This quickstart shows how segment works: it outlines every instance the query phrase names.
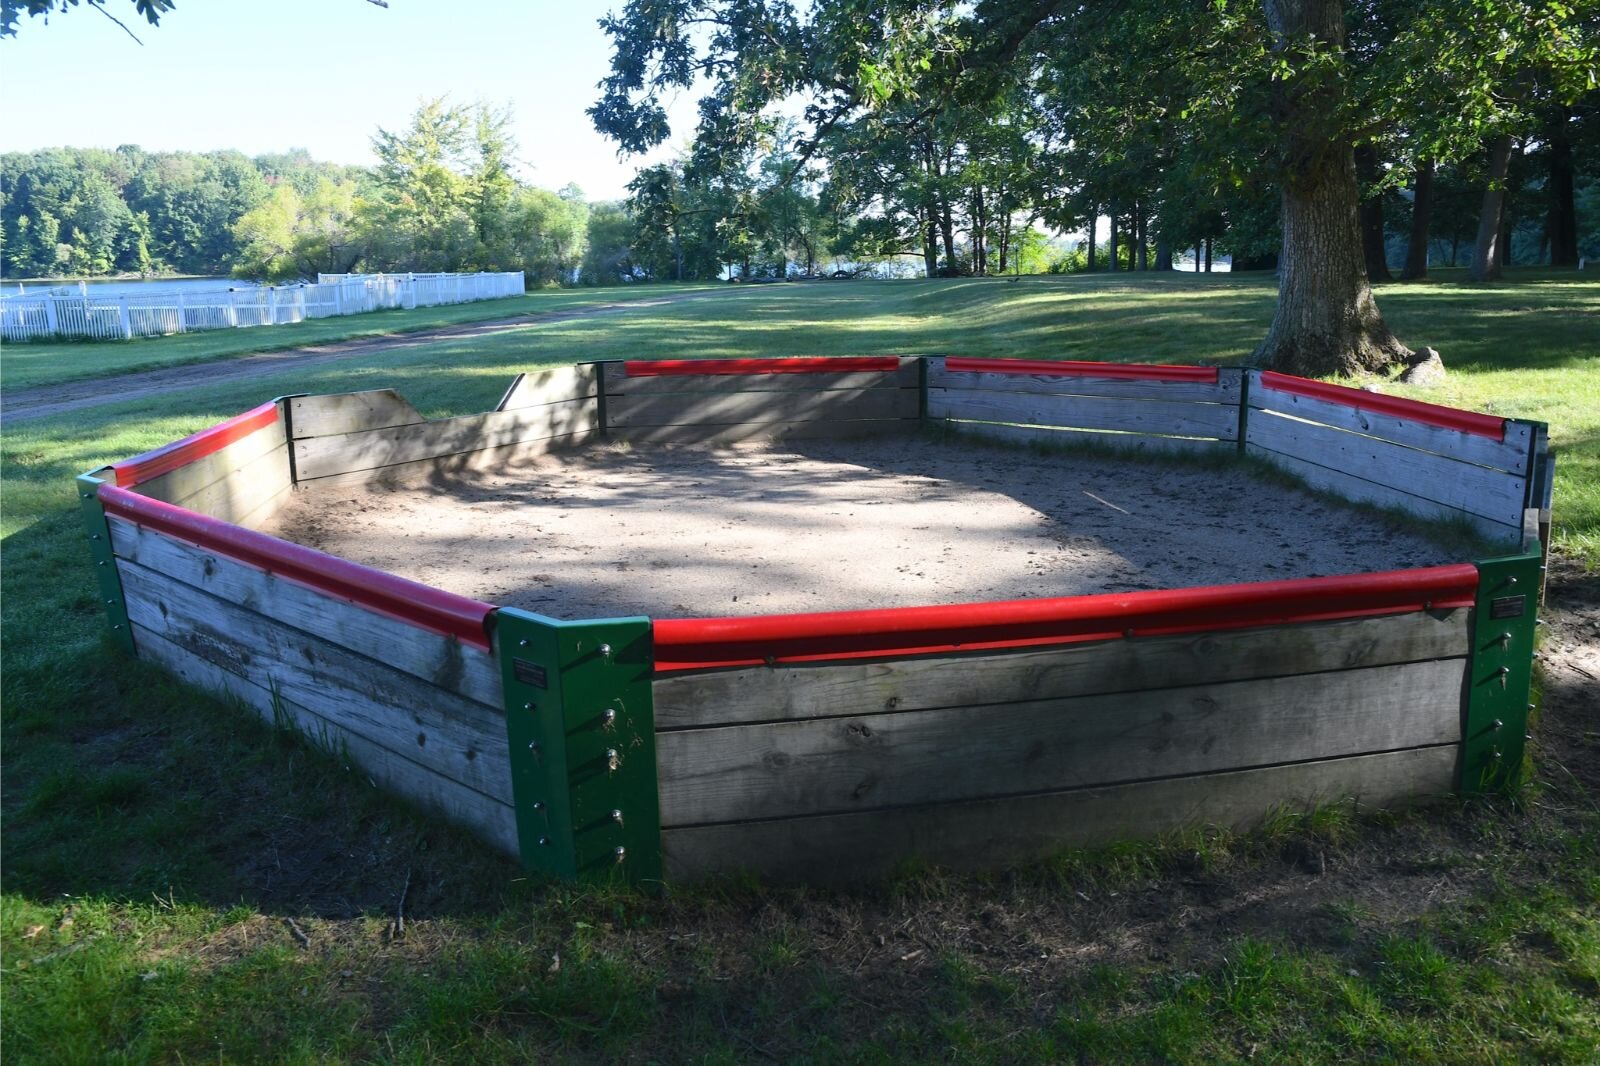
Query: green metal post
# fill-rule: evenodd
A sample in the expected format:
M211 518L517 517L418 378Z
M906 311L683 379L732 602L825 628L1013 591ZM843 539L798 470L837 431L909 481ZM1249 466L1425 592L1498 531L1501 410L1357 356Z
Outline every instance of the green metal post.
M94 564L98 587L113 639L129 654L134 654L135 648L116 562L112 549L110 533L104 510L97 493L101 480L93 472L77 476L75 486Z
M1536 552L1478 561L1479 585L1473 617L1457 791L1469 796L1502 789L1516 784L1522 763L1528 716L1541 563L1540 555Z
M652 645L650 620L645 617L566 622L508 608L496 611L496 635L504 685L514 793L521 856L527 869L561 879L620 879L634 883L661 879L662 867L652 694Z

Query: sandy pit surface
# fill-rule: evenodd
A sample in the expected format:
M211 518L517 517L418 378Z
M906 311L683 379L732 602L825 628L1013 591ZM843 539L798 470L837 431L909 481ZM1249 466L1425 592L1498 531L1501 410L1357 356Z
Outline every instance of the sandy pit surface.
M1313 576L1434 565L1455 560L1446 550L1408 531L1230 468L1215 469L1076 455L1046 455L978 444L908 437L713 448L600 446L497 472L440 476L422 486L310 489L297 494L266 532L474 598L568 618L614 615L711 616L834 610L1060 596Z

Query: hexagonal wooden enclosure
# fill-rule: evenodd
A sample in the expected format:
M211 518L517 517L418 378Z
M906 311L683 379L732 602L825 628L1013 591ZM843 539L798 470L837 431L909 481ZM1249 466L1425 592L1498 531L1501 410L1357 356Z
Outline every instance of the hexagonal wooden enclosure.
M1543 424L1455 410L1268 372L1053 361L878 357L589 363L519 375L493 412L428 421L393 390L280 398L193 436L77 479L111 632L126 651L345 753L379 784L552 876L651 880L746 870L785 880L867 877L909 857L963 867L1026 862L1056 849L1204 823L1243 828L1282 808L1343 801L1380 808L1507 785L1520 769L1553 462ZM425 480L617 441L633 447L846 436L864 440L930 432L1030 446L1215 454L1271 463L1316 490L1473 532L1487 547L1478 559L1418 568L1139 591L788 614L560 619L468 598L260 532L299 488ZM1229 512L1248 529L1251 500Z

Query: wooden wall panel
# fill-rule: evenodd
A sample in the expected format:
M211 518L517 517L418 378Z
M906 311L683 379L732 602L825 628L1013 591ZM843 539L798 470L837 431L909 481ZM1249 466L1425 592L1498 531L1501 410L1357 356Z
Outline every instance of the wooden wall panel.
M660 733L657 742L662 822L665 827L786 817L981 798L1179 776L1449 743L1459 740L1465 660L1455 659L1095 696Z
M1090 643L1011 652L897 660L787 665L664 675L653 682L657 729L663 730L1018 702L1133 691L1159 686L1198 685L1458 657L1468 654L1467 609L1457 609L1274 627Z
M749 871L777 880L846 881L881 875L911 856L957 868L1016 865L1072 847L1143 837L1188 826L1207 825L1242 830L1258 824L1274 810L1352 801L1364 810L1394 808L1450 794L1459 745L1448 745L1289 765L1007 798L832 815L668 829L663 832L668 878L685 879Z

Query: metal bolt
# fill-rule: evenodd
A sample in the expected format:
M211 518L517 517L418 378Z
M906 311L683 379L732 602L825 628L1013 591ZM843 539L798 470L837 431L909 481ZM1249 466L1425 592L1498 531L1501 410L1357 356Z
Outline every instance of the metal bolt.
M112 599L108 599L104 602L109 606L113 606L116 602Z
M121 624L114 624L111 628L115 631L119 631L123 628Z
M1517 578L1513 575L1508 575L1506 579L1506 584L1509 586L1514 586L1518 583Z
M1509 648L1512 638L1512 634L1509 632L1503 632L1498 639L1501 646L1502 650Z
M541 836L538 840L538 844L541 846L549 846L551 842L547 836Z
M1491 750L1489 756L1491 760L1499 761L1502 757L1502 754L1499 749L1496 748Z
M518 640L519 647L527 647L529 644L529 642L526 638Z
M604 658L610 658L612 654L612 649L610 645L605 643L599 645L598 652Z
M529 750L536 753L540 751L540 744L537 740L529 741L528 748Z
M623 812L619 809L613 809L611 813L611 818L616 824L621 825L623 824Z
M545 802L536 800L532 804L532 809L536 811L544 810L545 806Z
M620 864L625 860L626 850L624 846L617 846L614 850L615 861Z
M101 560L97 564L98 566L103 567L107 565L106 561Z
M1504 723L1501 719L1494 719L1491 723L1491 729L1496 731L1502 728Z
M620 756L616 749L607 749L606 754L607 767L609 772L615 772L620 766Z
M91 540L96 541L100 540L101 538L100 534L96 533L91 535Z
M614 725L617 715L616 710L612 708L608 708L603 711L601 716L603 728L610 728Z
M524 703L524 710L531 712L537 710L536 704L530 701Z

